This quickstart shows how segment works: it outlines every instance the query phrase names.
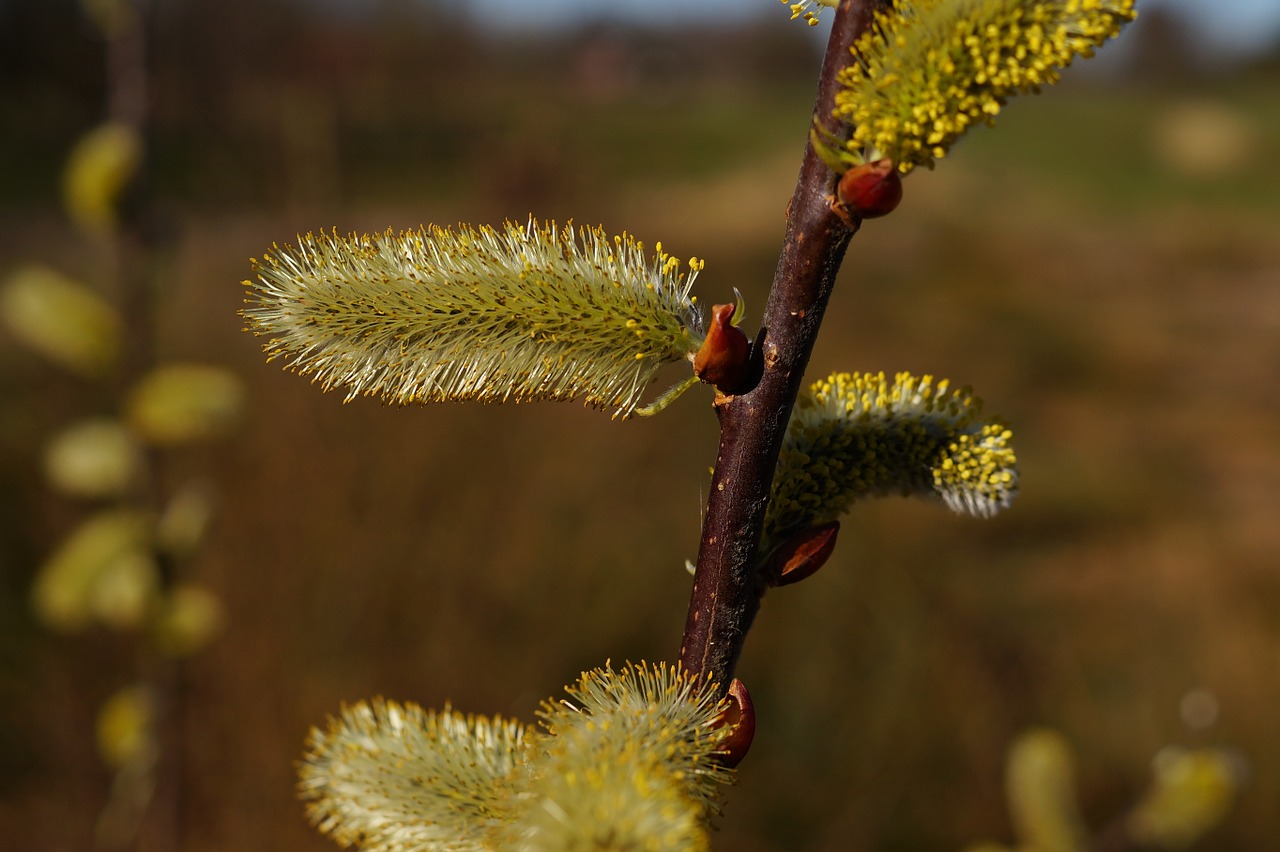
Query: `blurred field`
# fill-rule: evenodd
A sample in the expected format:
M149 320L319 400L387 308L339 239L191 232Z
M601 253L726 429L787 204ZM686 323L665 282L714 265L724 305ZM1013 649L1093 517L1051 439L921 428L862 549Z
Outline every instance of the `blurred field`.
M932 372L972 386L1017 432L1024 490L1013 510L989 523L954 518L938 507L893 499L862 506L847 519L835 557L816 578L767 598L739 669L755 698L761 728L722 818L717 848L749 850L936 850L1010 836L1001 776L1006 745L1027 725L1055 726L1077 747L1083 808L1095 827L1125 810L1148 784L1150 758L1166 744L1234 746L1250 767L1240 806L1202 848L1264 851L1280 840L1280 382L1280 121L1274 69L1196 82L1080 82L1012 106L996 131L979 131L933 172L910 177L902 209L855 238L809 374L839 369ZM391 408L323 393L264 359L236 315L250 258L306 229L368 230L535 215L604 224L708 261L697 287L704 302L745 292L750 327L767 293L806 125L816 56L802 40L770 48L797 72L746 79L646 37L608 32L515 58L461 41L414 77L412 44L352 60L359 88L335 71L226 77L216 113L198 121L216 87L159 87L163 118L153 187L175 232L159 350L166 356L229 364L251 385L252 417L234 442L173 456L167 477L207 476L220 492L220 516L197 573L228 605L227 634L185 667L182 849L334 849L306 825L293 793L294 766L308 728L348 701L375 695L531 719L539 700L605 659L671 659L677 651L716 431L706 392L693 392L657 419L619 423L577 406ZM85 850L109 781L93 750L92 717L102 699L131 676L130 641L105 632L53 638L27 614L27 587L39 560L75 520L78 508L45 493L34 461L44 434L71 415L102 405L84 389L0 339L0 834L12 849ZM41 259L93 280L95 252L72 235L55 206L58 155L89 122L72 102L7 140L0 222L0 274L24 259ZM1221 711L1208 727L1188 726L1179 705L1193 689L1213 694ZM745 52L759 35L738 31L725 43ZM340 28L311 44L342 48Z

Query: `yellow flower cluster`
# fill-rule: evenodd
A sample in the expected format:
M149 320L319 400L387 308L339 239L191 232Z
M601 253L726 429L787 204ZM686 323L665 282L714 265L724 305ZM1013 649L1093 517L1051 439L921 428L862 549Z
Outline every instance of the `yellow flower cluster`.
M1135 17L1134 0L899 0L890 11L877 12L874 24L855 45L856 62L841 72L834 116L854 128L847 147L852 162L890 157L904 174L917 166L932 166L972 125L990 124L1010 97L1057 82L1061 71L1077 57L1086 57Z
M575 229L531 220L526 226L508 222L503 228L460 226L367 236L307 235L294 247L277 247L256 265L245 315L253 332L272 337L264 347L271 356L285 355L290 369L315 377L326 389L343 385L349 396L375 395L396 403L472 400L487 402L582 399L622 417L633 412L646 386L664 364L691 356L702 340L702 322L689 291L703 263L694 257L683 274L681 261L658 249L651 259L642 243L627 234L610 237L600 228Z
M346 707L325 731L312 730L298 788L317 827L343 845L357 844L366 852L421 852L427 850L708 849L706 821L731 773L718 759L731 728L720 723L728 704L709 679L692 677L677 666L640 664L615 670L608 666L584 673L563 700L543 704L541 730L507 720L432 711L379 699Z
M1011 432L1000 423L981 420L981 402L967 389L951 390L948 381L899 372L891 382L884 374L837 373L810 386L798 399L780 455L760 551L766 554L790 535L836 519L858 498L892 493L929 495L958 512L986 518L1011 504L1019 483Z
M300 767L299 795L308 802L308 814L319 830L344 846L357 845L369 852L417 852L428 849L485 850L484 837L495 822L507 818L509 804L498 781L514 770L528 731L516 721L460 714L448 708L438 713L417 706L377 699L343 708L339 717L330 721L327 730L312 729L305 762Z
M709 849L705 820L715 811L717 796L732 775L717 758L728 730L718 722L727 705L709 680L690 677L681 668L641 663L616 672L607 666L583 674L577 683L566 689L569 701L545 702L539 714L547 736L541 740L529 791L539 804L525 809L514 830L521 848L545 850L578 849Z

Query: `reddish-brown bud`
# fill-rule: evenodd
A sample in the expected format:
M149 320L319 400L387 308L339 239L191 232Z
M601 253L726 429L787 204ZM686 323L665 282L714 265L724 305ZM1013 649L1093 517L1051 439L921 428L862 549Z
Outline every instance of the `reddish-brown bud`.
M893 162L887 159L883 159L860 165L848 170L839 180L836 191L838 201L844 208L848 216L859 219L868 219L887 215L897 207L902 197L902 185L901 176Z
M750 347L745 334L730 322L735 310L735 305L714 305L711 312L711 323L706 337L694 358L693 372L702 381L711 384L724 394L732 394L741 389L747 376Z
M834 549L840 524L837 520L805 530L790 537L775 549L771 555L768 575L776 586L793 584L810 576L825 564Z
M731 768L735 767L745 758L754 738L756 723L753 703L743 681L735 678L730 684L727 694L730 705L720 716L717 722L718 726L728 726L731 731L721 746L719 758L724 765Z

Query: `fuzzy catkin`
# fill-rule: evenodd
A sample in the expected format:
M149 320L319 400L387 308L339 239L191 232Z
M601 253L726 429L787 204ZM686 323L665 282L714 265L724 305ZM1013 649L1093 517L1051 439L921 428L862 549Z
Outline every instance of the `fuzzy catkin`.
M366 852L557 852L606 848L653 850L708 848L707 821L732 773L719 759L731 730L722 719L730 704L709 678L691 676L678 665L640 664L592 669L566 688L567 700L544 702L538 731L508 720L460 714L448 708L438 712L380 699L348 706L322 730L313 728L300 769L299 792L316 827L343 846L356 845Z
M626 417L636 408L647 385L664 364L689 357L702 340L702 322L689 291L702 262L692 258L685 273L679 260L657 250L651 258L631 235L608 236L602 229L562 227L532 220L526 226L508 222L501 228L461 226L365 236L307 235L296 246L276 247L257 263L244 314L253 332L270 337L264 347L271 356L285 356L288 368L315 378L324 388L345 387L348 399L369 394L399 404L463 400L487 402L583 399L585 403Z
M510 819L510 797L503 783L521 758L527 730L514 721L459 714L448 708L440 712L380 699L348 706L324 730L312 729L306 757L300 768L299 795L306 801L309 816L318 829L342 845L358 844L365 852L423 852L427 850L481 852L489 848L486 838L496 823Z
M981 402L966 388L952 390L948 381L899 372L891 381L882 373L835 373L800 393L781 451L767 514L761 551L766 553L789 535L837 519L859 498L888 494L919 495L939 500L958 513L988 517L1010 505L1018 489L1018 476L1011 432L1000 422L981 418Z
M904 174L919 166L931 167L973 125L990 124L1010 98L1057 82L1063 69L1078 57L1088 57L1135 16L1133 0L898 0L890 10L876 12L874 23L853 47L857 60L839 74L834 116L853 128L847 147L854 160L890 158Z

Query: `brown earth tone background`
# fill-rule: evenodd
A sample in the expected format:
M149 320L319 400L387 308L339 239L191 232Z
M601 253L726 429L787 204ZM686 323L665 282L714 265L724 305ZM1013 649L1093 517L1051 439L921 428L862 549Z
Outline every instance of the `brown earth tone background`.
M411 18L394 2L357 21L315 16L290 3L169 3L154 32L156 106L150 190L172 232L159 350L165 357L226 364L249 384L251 415L234 439L167 459L167 478L206 477L221 497L216 527L194 571L226 604L226 633L184 667L178 839L181 850L334 849L307 825L292 789L306 731L346 702L375 695L525 718L582 669L612 661L675 657L716 434L707 391L695 390L658 418L619 422L576 405L392 407L323 392L265 360L237 316L250 259L306 230L363 231L536 216L602 224L707 260L696 289L705 303L746 295L748 329L765 301L808 120L818 46L779 9L734 30L639 31L596 25L553 38L488 40L477 26L445 13ZM747 850L940 850L1011 836L1001 777L1006 747L1028 725L1052 725L1076 746L1082 807L1095 828L1130 806L1149 782L1151 758L1166 744L1232 746L1250 767L1241 802L1202 849L1266 850L1280 838L1280 217L1280 64L1205 69L1183 61L1189 37L1156 16L1135 26L1127 59L1011 106L995 130L978 130L933 171L910 176L900 211L865 226L852 245L809 374L843 369L928 372L971 385L1016 431L1024 488L1015 508L991 522L957 519L938 506L893 499L860 505L846 520L834 558L813 580L768 595L740 667L760 715L756 743L728 797L716 848ZM110 780L93 747L93 717L102 700L132 677L132 639L103 631L54 637L29 615L29 580L82 510L42 486L36 457L49 430L102 402L0 336L0 836L12 850L86 850ZM62 157L101 113L101 49L69 3L0 5L0 271L38 259L93 283L97 253L71 230L56 202ZM1211 693L1221 711L1208 727L1189 727L1179 706L1195 690Z

